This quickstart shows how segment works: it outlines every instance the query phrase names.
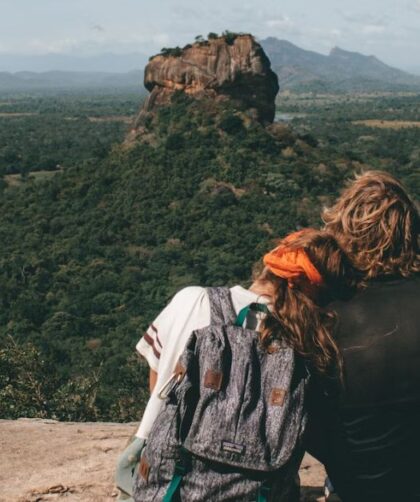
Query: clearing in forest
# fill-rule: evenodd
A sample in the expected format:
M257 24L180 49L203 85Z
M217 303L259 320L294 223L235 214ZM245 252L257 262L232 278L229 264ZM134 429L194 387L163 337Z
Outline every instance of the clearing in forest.
M105 116L91 117L93 116L88 117L88 120L93 123L98 122L115 122L132 123L133 121L133 116L115 115L113 116Z
M0 112L0 118L8 118L27 117L37 115L39 114L32 112Z
M370 119L368 120L363 120L353 121L353 124L357 125L361 125L369 127L387 129L393 129L416 128L420 128L420 121L414 121L392 120L386 120Z

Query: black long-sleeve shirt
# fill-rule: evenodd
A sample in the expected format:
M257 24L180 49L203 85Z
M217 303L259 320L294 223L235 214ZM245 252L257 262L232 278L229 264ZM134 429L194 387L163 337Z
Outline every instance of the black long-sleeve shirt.
M349 301L332 305L338 316L336 336L344 358L344 388L335 393L335 386L321 384L315 394L311 411L312 419L309 435L308 449L324 463L334 486L344 502L405 502L420 501L420 277L407 279L387 278L373 282Z

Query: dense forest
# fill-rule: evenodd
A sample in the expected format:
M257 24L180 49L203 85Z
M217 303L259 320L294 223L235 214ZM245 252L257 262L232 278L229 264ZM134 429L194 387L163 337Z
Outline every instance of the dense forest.
M33 96L0 99L0 175L19 174L26 176L31 172L52 171L92 160L98 161L108 155L112 144L121 142L126 134L127 125L131 123L139 105L138 94L119 94L105 96L57 95L53 97Z
M38 416L69 420L136 420L147 397L147 368L135 355L134 346L149 323L177 290L190 284L211 285L248 283L253 265L275 240L292 229L320 223L321 206L329 204L352 173L369 168L388 170L404 180L414 197L420 197L420 95L322 96L284 94L278 98L278 122L266 129L227 107L218 113L205 113L198 102L177 95L170 107L160 109L156 127L147 141L129 145L122 143L131 121L141 102L133 95L92 97L62 96L47 98L25 96L0 100L0 236L2 244L0 251L0 417Z

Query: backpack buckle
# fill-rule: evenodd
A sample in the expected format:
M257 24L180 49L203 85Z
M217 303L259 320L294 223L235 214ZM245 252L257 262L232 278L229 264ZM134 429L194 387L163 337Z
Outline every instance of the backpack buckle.
M186 368L178 361L174 372L161 388L159 391L158 396L160 399L165 400L176 387L180 384L184 377L186 373Z
M179 457L176 462L175 467L175 474L177 474L181 476L183 476L190 470L191 466L191 457L190 452L183 447L182 446L179 450Z
M177 462L175 466L175 471L174 469L175 475L185 476L183 475L185 475L187 471L186 467L183 463L179 463Z

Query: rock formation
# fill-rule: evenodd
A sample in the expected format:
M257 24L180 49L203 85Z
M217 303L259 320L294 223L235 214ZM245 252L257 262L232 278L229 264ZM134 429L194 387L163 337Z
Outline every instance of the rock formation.
M245 111L256 120L264 124L273 122L275 110L275 97L279 89L276 75L271 69L269 60L261 47L251 35L239 35L228 38L224 36L194 43L181 49L163 50L162 54L152 57L145 69L144 83L150 94L136 120L135 129L141 128L159 107L169 104L178 90L198 99L210 98L218 102L229 100L237 110Z

